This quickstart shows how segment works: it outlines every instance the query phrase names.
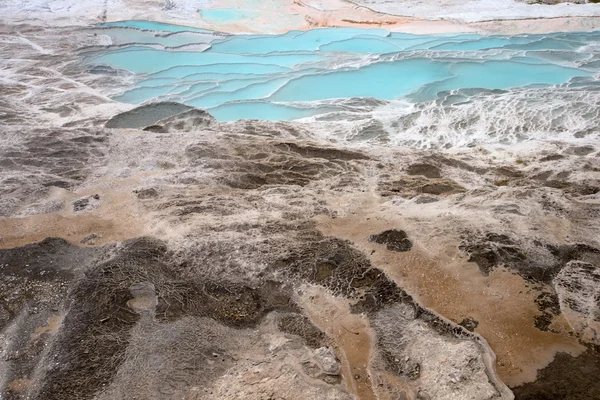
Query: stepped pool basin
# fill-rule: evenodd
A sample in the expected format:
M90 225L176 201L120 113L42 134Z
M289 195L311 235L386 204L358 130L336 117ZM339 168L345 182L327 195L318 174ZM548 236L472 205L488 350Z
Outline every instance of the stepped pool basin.
M557 33L544 35L490 36L471 34L414 35L377 29L331 28L289 32L281 35L234 35L143 21L126 21L97 27L97 32L111 36L113 47L85 51L86 62L92 66L107 65L114 69L128 71L133 80L113 98L119 101L136 104L158 101L174 101L206 109L220 121L248 119L319 121L330 130L345 129L344 135L367 139L379 136L382 131L389 137L397 137L424 145L468 144L479 139L494 137L500 141L511 141L534 136L576 138L594 134L600 105L600 32Z

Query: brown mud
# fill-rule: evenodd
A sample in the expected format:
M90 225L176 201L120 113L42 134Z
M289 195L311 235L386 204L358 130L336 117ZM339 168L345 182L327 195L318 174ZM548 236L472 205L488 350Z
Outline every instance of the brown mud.
M369 236L393 227L406 229L409 234L414 223L377 212L363 204L360 208L360 217L351 213L351 218L319 219L319 228L326 234L350 240L369 257L372 263L382 269L396 282L415 297L425 306L458 323L467 318L477 319L478 325L474 330L486 339L496 354L498 375L510 387L535 380L537 371L550 363L557 352L564 352L573 356L579 355L585 350L572 335L572 331L564 319L553 321L553 329L559 333L541 331L534 325L535 317L539 315L539 309L535 303L536 293L525 279L507 270L497 269L486 277L479 272L477 267L467 261L455 250L448 260L435 259L418 248L406 253L396 253L369 241Z

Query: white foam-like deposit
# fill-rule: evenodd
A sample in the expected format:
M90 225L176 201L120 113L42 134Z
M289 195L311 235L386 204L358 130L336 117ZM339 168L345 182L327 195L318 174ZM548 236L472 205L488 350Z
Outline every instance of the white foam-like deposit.
M384 27L393 31L428 33L433 32L465 32L483 29L469 24L485 21L506 21L498 26L483 28L503 31L502 24L512 33L563 30L593 29L599 23L593 18L600 16L600 4L579 4L563 3L555 5L529 4L513 0L449 0L444 2L411 0L394 1L374 0L313 0L309 1L281 0L258 1L254 0L179 0L148 2L140 0L29 0L6 0L0 3L0 20L7 22L58 26L87 25L96 23L136 19L160 21L200 28L236 33L279 33L294 29L307 30L315 27L338 26ZM219 13L229 10L240 10L241 19L212 19L201 14L202 10ZM515 25L509 21L526 20L546 20L542 22ZM568 21L551 21L564 18Z
M480 145L484 143L504 145L530 141L558 141L570 143L592 143L598 140L597 122L599 117L600 93L596 91L574 91L566 85L560 88L526 89L497 93L489 92L480 94L462 102L445 104L441 100L414 104L400 100L386 103L361 113L343 113L307 118L301 121L313 125L322 136L330 139L343 138L351 142L360 143L375 141L387 141L397 146L408 146L422 148L444 148ZM459 96L460 91L449 93L447 97Z
M529 4L513 0L453 0L445 1L441 4L436 1L404 0L400 1L365 0L348 0L358 6L367 7L376 12L399 16L410 16L429 20L446 19L458 20L464 22L474 22L519 19L534 19L568 17L587 17L600 15L600 4L584 4L562 3L553 5L537 4Z

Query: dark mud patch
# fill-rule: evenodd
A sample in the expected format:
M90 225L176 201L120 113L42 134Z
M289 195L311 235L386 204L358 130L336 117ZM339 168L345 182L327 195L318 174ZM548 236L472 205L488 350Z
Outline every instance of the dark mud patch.
M553 318L561 313L561 311L558 296L553 291L549 292L545 291L540 293L535 299L535 303L540 311L541 315L534 317L534 323L537 328L543 331L551 331L549 327L552 322Z
M549 179L553 174L555 172L551 171L541 171L543 172L539 172L532 176L531 177L532 179L540 181L545 181Z
M454 158L449 158L444 156L440 154L436 154L430 156L425 159L432 164L443 165L462 170L469 172L474 172L480 174L485 174L488 170L485 168L477 167L470 164L462 160Z
M370 236L369 241L374 242L380 244L385 244L387 249L391 251L402 252L409 251L412 247L412 242L408 238L408 236L405 231L393 229L394 230L388 230L378 234Z
M305 138L310 136L310 132L285 122L276 122L256 120L248 120L246 121L239 121L232 129L246 135L279 138L287 136L295 138Z
M126 357L126 352L131 343L131 333L143 314L150 313L161 323L173 323L186 317L206 317L232 328L255 327L268 312L275 310L285 313L299 313L298 309L278 282L264 281L256 288L224 281L194 280L182 276L183 266L173 261L172 256L163 242L149 238L140 238L101 248L80 248L60 239L47 239L39 243L18 248L0 251L0 275L3 323L7 324L24 312L41 316L22 329L23 345L17 340L11 340L10 377L32 379L33 370L44 370L45 374L33 393L28 394L29 398L44 400L92 399L102 390L109 386ZM30 345L29 337L36 327L43 326L49 314L45 310L66 313L58 331L50 342L37 341ZM155 301L146 301L150 293Z
M53 186L68 189L74 188L90 176L106 160L108 143L107 136L104 132L92 129L41 130L35 129L30 131L19 132L19 141L3 144L0 148L0 169L3 173L0 177L0 216L13 216L17 210L39 202Z
M459 325L463 327L469 331L472 332L476 329L479 324L479 322L471 317L467 317L462 320L459 324Z
M372 266L367 257L352 246L351 242L330 237L325 237L316 233L305 241L303 246L298 247L289 252L286 256L276 261L272 267L277 270L294 279L323 286L334 294L343 296L353 301L350 307L352 313L364 313L371 316L375 313L389 306L400 304L415 318L420 318L439 334L461 337L471 335L464 328L442 319L420 305L407 293L393 282L380 270ZM328 274L321 274L323 269L327 270Z
M159 193L155 188L147 188L143 189L135 190L134 192L138 198L143 200L147 199L151 199L157 197Z
M566 181L558 180L548 180L544 182L544 186L547 187L555 189L565 189L570 187L571 183Z
M481 272L486 276L490 273L492 269L500 265L508 266L519 265L527 260L527 255L513 242L511 238L506 235L500 234L488 233L482 240L475 242L462 241L464 242L458 247L469 254L469 262L474 262L478 265Z
M88 211L92 210L98 207L99 205L100 196L97 194L79 199L73 202L72 207L73 205L73 212L77 212Z
M564 152L567 154L578 156L585 156L595 151L594 147L590 145L587 145L583 146L574 146L569 148Z
M536 240L528 241L518 241L505 234L487 233L482 236L466 235L458 247L469 255L469 261L477 264L483 275L489 275L490 271L500 265L516 271L525 279L530 281L551 284L552 280L556 275L569 261L578 260L600 265L600 250L586 244L563 245L543 244Z
M171 322L186 316L211 317L229 326L242 327L254 326L266 312L264 305L257 291L251 288L210 282L195 283L181 282L172 282L167 293L160 294L158 305L156 310L158 319Z
M301 314L294 313L280 316L277 321L277 325L280 331L298 336L304 339L308 346L315 349L328 345L329 341L326 335L313 324L312 324L308 318Z
M195 130L208 128L217 123L217 121L206 111L198 109L190 109L189 111L185 111L165 119L158 121L154 124L146 127L142 130L146 131L158 133L187 132Z
M458 185L453 182L437 182L435 183L427 184L421 187L420 192L425 194L440 195L460 192L464 190Z
M47 238L41 242L11 249L0 249L0 329L2 329L14 319L25 307L40 311L45 310L58 309L66 293L68 283L74 279L78 271L86 267L89 262L98 252L93 249L86 249L77 247L62 239L56 238Z
M566 157L560 154L551 154L542 157L538 160L541 162L543 162L556 161L564 158Z
M585 185L580 185L576 188L575 193L577 195L585 196L592 195L596 194L600 192L600 186L588 185L583 184Z
M409 166L406 171L407 175L419 175L423 176L427 178L441 178L441 173L439 168L433 165L424 163L417 163Z
M231 136L225 139L230 145L229 147L218 146L208 141L199 142L189 146L185 152L188 159L192 165L214 171L218 176L217 180L226 185L233 188L246 190L257 189L270 185L299 186L303 187L315 181L320 181L330 178L343 181L343 185L347 185L348 177L357 175L355 162L368 159L365 155L355 152L330 148L321 148L307 144L302 145L272 141L268 139L255 138L251 141L243 140ZM221 171L227 171L226 175Z
M600 186L598 185L600 182L596 181L592 181L591 183L569 183L566 188L564 192L574 196L587 196L596 194L600 192Z
M411 296L385 277L386 276L380 277L379 281L358 297L359 300L355 303L351 305L351 309L352 313L365 313L369 314L377 311L386 306L396 303L403 302L417 307Z
M287 171L283 170L273 170L270 172L262 174L241 174L235 179L225 179L224 182L229 186L233 188L247 190L260 188L267 185L295 185L303 187L309 184L312 179L304 174L291 171ZM315 166L316 170L315 173L318 173L319 166ZM307 168L310 172L310 167Z
M129 340L130 331L139 319L139 315L128 307L127 303L132 297L129 287L136 283L147 281L149 277L159 275L163 266L159 260L166 252L166 248L158 242L148 239L139 239L125 242L117 254L109 260L90 267L70 292L68 303L69 310L65 318L61 329L50 350L49 359L53 361L47 368L46 374L36 399L91 399L99 391L110 383L124 359Z
M246 328L256 326L268 312L275 310L282 311L297 311L295 304L279 289L279 285L273 282L269 282L259 288L253 288L237 284L222 282L199 282L177 281L168 282L163 293L158 292L159 298L156 314L159 320L171 322L186 316L208 317L234 328Z
M62 239L49 238L38 243L16 248L0 250L0 332L9 327L11 332L2 346L6 352L4 361L8 369L1 372L10 381L26 381L31 378L51 339L50 334L55 327L53 326L59 320L71 283L76 277L79 269L84 269L97 252L93 249L81 249ZM0 397L10 399L22 398L15 386L9 386L4 393L0 392ZM25 392L30 388L22 387L18 391Z
M131 129L142 128L153 125L160 121L194 109L193 107L174 102L160 102L151 104L144 105L114 116L106 122L105 127L110 128Z
M516 400L585 400L600 399L600 352L600 348L590 346L587 351L577 357L572 356L566 353L558 353L553 361L545 368L538 372L537 380L512 389Z
M575 183L563 180L555 179L551 179L553 180L548 180L543 183L543 186L564 191L565 193L576 196L583 196L592 195L600 192L600 187L591 183Z
M587 244L575 244L573 245L548 245L547 247L554 256L564 264L574 260L586 262L595 265L600 265L600 250Z
M431 179L408 176L397 180L389 180L382 176L383 179L379 182L378 189L382 196L388 196L399 195L406 198L412 198L424 194L428 195L445 196L464 192L467 190L454 181L449 179Z
M415 203L418 204L427 204L437 202L440 200L438 197L434 196L424 195L420 195L415 198Z
M573 196L586 196L595 194L600 192L600 182L593 180L589 180L583 183L564 180L565 176L569 175L569 171L564 171L555 175L552 179L548 179L553 175L553 171L543 171L531 177L531 178L540 182L543 187L560 190L566 194ZM529 181L525 180L519 181L519 185L528 185Z
M93 245L96 239L100 239L102 236L102 235L94 233L93 233L84 237L80 242L82 244L86 244Z
M334 294L357 300L352 309L353 312L370 312L378 310L385 305L400 301L405 297L410 297L387 278L383 272L373 267L365 255L351 246L350 242L334 238L320 236L316 233L312 240L306 242L304 246L298 247L292 250L285 256L275 262L274 268L283 272L293 278L305 282L318 284L328 289Z
M337 160L349 161L350 160L368 160L371 158L360 152L333 148L321 147L306 145L301 145L290 142L277 144L275 147L281 150L294 152L306 158L320 158L332 161Z
M510 167L500 167L495 169L495 173L502 176L509 178L520 178L524 176L522 172Z
M9 249L0 249L0 255L1 277L12 273L16 276L27 276L34 277L41 280L50 280L57 276L72 277L74 271L85 267L88 258L99 252L96 250L83 248L76 246L61 238L46 238L40 242Z

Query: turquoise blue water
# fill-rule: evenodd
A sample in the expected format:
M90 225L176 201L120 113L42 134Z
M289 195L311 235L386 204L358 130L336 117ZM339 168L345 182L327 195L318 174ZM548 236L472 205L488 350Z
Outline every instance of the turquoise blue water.
M251 10L233 9L211 9L209 10L203 10L199 11L202 17L207 20L217 23L233 23L238 20L252 19L260 15L259 13Z
M144 21L124 21L103 26L115 28L114 34L120 44L128 38L122 27L156 31L156 36L144 36L144 44L132 42L126 47L88 54L88 62L95 65L105 64L134 73L137 77L135 85L115 98L120 101L137 104L158 100L172 100L207 109L222 121L249 119L288 120L341 112L356 112L343 104L349 99L374 99L415 103L433 101L454 91L467 89L500 90L536 90L567 84L575 78L592 82L600 72L600 32L559 33L544 35L488 36L469 34L420 35L393 33L378 29L330 28L303 32L293 31L280 35L250 35L226 36L201 30ZM252 17L233 10L203 11L203 16L223 21ZM153 42L166 46L198 43L211 46L204 51L156 49L147 46Z

